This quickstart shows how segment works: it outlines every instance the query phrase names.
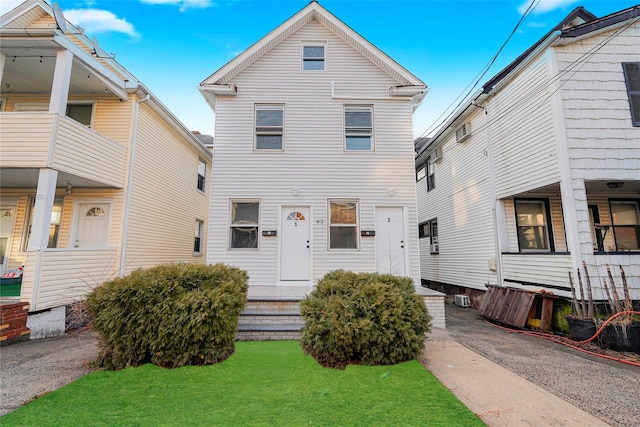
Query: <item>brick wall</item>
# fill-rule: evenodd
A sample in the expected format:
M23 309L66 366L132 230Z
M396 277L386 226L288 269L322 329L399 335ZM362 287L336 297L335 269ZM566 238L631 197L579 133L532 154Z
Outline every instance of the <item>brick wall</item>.
M422 296L424 302L427 308L429 313L432 317L432 321L431 323L433 327L445 329L446 328L445 319L445 314L444 295L435 295L431 296Z
M0 306L0 345L8 345L16 342L28 340L29 339L30 331L26 326L28 314L29 304L24 302L12 302L10 303L2 303Z

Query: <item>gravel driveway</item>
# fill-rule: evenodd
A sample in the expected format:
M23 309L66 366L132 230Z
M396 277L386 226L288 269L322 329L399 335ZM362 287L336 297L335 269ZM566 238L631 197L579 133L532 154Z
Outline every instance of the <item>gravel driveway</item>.
M640 426L640 368L582 353L565 346L542 339L515 333L509 333L485 322L475 309L446 305L446 320L448 333L460 344L509 370L610 424L614 426Z

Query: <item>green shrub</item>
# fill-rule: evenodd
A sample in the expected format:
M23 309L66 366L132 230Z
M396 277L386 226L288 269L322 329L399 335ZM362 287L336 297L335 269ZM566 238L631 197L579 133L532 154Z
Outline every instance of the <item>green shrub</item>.
M305 321L301 336L300 344L305 353L311 355L323 366L338 368L343 368L348 364L383 365L395 364L416 358L422 352L426 332L430 331L431 318L423 301L415 292L412 279L371 273L355 273L338 270L327 274L319 281L316 289L301 302L301 314Z
M112 370L149 363L171 368L186 365L200 365L220 362L233 353L235 336L239 316L246 303L248 273L239 269L223 265L169 264L145 270L138 270L125 277L115 279L97 288L87 298L88 308L94 317L94 327L99 335L101 347L99 365Z

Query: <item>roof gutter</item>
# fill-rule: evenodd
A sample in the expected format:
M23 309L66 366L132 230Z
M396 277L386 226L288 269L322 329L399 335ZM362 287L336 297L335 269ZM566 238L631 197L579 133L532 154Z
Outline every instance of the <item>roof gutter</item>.
M198 88L201 94L214 112L215 112L217 101L217 96L237 96L237 86L232 84L212 84L202 83Z

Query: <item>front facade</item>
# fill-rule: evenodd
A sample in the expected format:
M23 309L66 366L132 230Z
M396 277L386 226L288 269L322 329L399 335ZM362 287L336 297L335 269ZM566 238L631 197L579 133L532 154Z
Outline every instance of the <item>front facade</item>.
M578 269L586 287L585 264L596 299L606 299L603 278L611 286L607 268L609 264L615 286L622 292L621 265L634 300L640 298L640 95L640 7L635 7L598 19L582 8L576 9L550 33L489 82L429 141L419 141L420 150L416 162L419 208L422 281L434 288L469 292L485 290L486 284L547 291L571 298L571 279L579 287Z
M205 262L208 215L208 181L211 171L211 154L154 96L145 86L44 2L27 1L0 19L0 67L2 92L0 98L0 166L2 223L0 241L2 273L25 266L19 299L29 303L31 313L54 310L72 303L103 282L116 276L167 262Z
M215 143L213 148L216 164L212 176L208 263L223 262L248 270L250 294L278 295L283 288L296 295L304 295L327 272L340 268L357 272L382 272L411 277L419 284L419 265L415 181L413 177L412 113L424 97L425 84L393 61L315 2L310 4L204 81L199 88L215 112Z

